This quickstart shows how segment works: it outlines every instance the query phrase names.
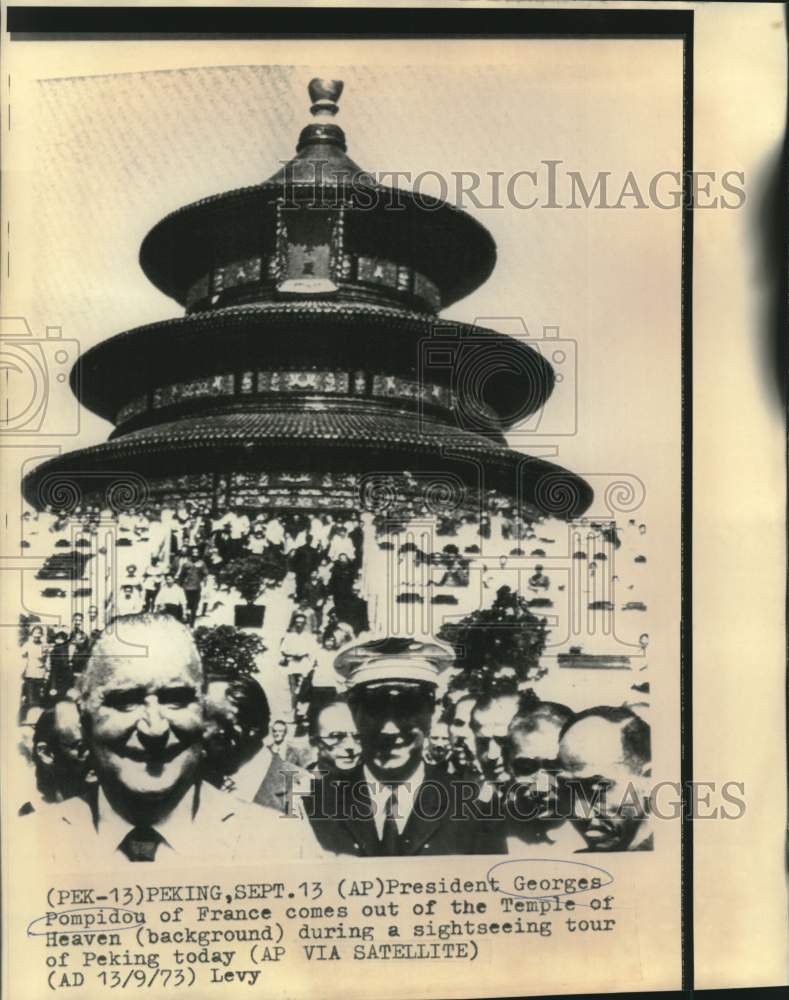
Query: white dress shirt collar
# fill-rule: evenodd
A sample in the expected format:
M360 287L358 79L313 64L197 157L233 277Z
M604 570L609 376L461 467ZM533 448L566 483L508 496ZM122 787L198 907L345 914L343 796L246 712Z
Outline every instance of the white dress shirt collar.
M193 816L196 803L197 786L193 786L186 793L171 812L161 822L153 824L153 828L163 837L163 843L159 846L159 851L171 851L177 854L188 853ZM108 846L109 851L124 856L119 846L126 836L135 826L117 813L108 800L101 786L99 785L96 810L97 831L100 841Z
M373 806L373 816L379 841L382 837L383 829L386 814L386 806L393 788L395 792L395 822L399 833L402 834L413 810L416 794L425 777L425 764L420 761L418 768L410 778L403 782L388 784L374 777L365 764L363 770L364 780L369 786L370 795Z

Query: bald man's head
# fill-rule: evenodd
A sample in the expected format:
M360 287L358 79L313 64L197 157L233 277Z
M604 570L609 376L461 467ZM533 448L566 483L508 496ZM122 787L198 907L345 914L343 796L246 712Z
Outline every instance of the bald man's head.
M184 662L186 668L199 685L203 685L203 668L192 633L185 625L168 615L163 614L142 613L118 616L100 633L92 644L86 665L80 679L80 695L83 706L97 684L101 684L109 673L113 671L120 660L130 659L159 662L173 655Z
M586 710L565 724L561 737L563 761L568 769L576 773L587 773L589 768L622 769L632 776L641 776L651 761L650 732L649 725L631 710L626 708L600 707Z
M590 848L597 850L627 850L645 817L648 792L646 781L650 768L650 726L629 709L601 707L584 711L564 727L560 740L559 761L566 778L572 785L575 804L575 822Z

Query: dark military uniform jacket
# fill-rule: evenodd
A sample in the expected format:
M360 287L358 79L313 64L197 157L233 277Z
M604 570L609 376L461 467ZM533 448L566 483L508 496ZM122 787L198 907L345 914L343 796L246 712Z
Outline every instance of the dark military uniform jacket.
M427 766L421 787L414 790L414 806L398 839L397 855L408 856L487 854L505 854L507 850L504 823L481 819L464 805L460 783L452 781L444 769ZM349 772L330 772L315 780L310 795L303 800L304 810L324 851L340 855L363 856L385 856L389 853L384 847L377 831L369 789L361 766Z

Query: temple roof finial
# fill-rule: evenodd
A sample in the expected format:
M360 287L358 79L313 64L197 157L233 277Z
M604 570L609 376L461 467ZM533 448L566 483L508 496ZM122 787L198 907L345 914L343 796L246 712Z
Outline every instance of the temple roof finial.
M312 115L319 118L332 117L338 113L338 102L343 90L344 82L337 80L328 80L313 78L308 85L309 96L312 103L310 108Z

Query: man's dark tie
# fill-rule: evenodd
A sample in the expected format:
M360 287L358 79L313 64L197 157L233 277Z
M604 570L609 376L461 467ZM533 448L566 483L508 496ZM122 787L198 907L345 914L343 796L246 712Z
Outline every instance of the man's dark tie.
M137 826L128 832L119 845L119 848L131 862L154 862L157 849L164 839L154 828L146 826Z
M382 855L387 856L398 856L400 852L400 838L395 818L397 801L397 785L391 785L389 794L385 806L385 817L382 832L381 841Z

